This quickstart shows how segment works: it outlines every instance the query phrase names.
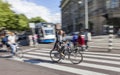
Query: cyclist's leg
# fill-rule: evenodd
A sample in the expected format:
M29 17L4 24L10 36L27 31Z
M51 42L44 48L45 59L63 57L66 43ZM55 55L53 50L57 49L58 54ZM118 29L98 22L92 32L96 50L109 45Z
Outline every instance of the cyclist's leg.
M55 49L57 45L57 40L54 45L53 49Z
M16 49L16 45L12 44L10 44L11 52L14 56L15 55Z

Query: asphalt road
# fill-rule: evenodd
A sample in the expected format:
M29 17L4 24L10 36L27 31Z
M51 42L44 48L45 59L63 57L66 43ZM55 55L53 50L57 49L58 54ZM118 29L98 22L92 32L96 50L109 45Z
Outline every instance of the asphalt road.
M64 72L56 70L54 70L47 68L38 66L28 63L21 62L10 60L11 58L9 60L9 57L7 58L2 57L3 55L10 54L4 50L1 50L0 53L0 75L74 75L72 73ZM52 48L53 44L54 43L50 44L40 44L37 48L50 48L48 49ZM25 46L27 47L23 47L23 49L35 48L36 47L29 47Z
M66 72L63 73L63 72L55 70L50 69L43 67L38 66L26 63L14 61L6 59L1 58L3 59L1 59L0 57L0 75L72 75Z
M104 49L96 48L89 48L89 50L88 52L84 52L84 58L83 62L77 65L73 64L70 64L72 63L67 61L69 60L63 60L59 63L52 63L50 58L49 56L49 52L52 48L54 44L52 43L48 44L40 44L36 47L30 47L26 46L22 48L25 50L32 50L24 54L24 58L26 59L12 58L6 58L0 57L0 75L120 75L120 54L119 56L120 50L114 50L110 52L107 51L109 50L102 48ZM1 56L8 53L4 51L2 51L1 53L0 51L0 56Z

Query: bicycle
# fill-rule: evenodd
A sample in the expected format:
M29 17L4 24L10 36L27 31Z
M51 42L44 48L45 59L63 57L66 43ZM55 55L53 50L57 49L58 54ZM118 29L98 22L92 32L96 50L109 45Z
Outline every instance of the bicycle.
M60 53L61 45L60 47L60 42L57 42L56 45L57 46L50 51L50 56L51 60L55 62L59 62L61 57Z
M78 64L83 61L83 53L80 52L84 50L83 49L82 47L76 47L74 48L73 48L72 52L71 52L69 57L71 62L74 64Z
M51 61L58 62L62 59L64 59L67 54L69 60L74 64L78 64L83 61L83 56L79 49L73 48L72 48L68 45L66 48L64 43L60 46L58 42L56 46L58 47L50 51L50 58L53 60Z
M23 50L22 50L20 45L19 42L16 44L15 43L16 51L14 52L14 56L19 57L17 58L22 58L23 56Z

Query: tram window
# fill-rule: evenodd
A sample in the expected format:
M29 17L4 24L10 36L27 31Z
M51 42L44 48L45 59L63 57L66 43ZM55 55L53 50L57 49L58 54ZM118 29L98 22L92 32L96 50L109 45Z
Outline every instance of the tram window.
M42 38L43 36L43 32L41 28L39 36L40 35Z
M48 35L54 34L53 30L45 30L45 34Z

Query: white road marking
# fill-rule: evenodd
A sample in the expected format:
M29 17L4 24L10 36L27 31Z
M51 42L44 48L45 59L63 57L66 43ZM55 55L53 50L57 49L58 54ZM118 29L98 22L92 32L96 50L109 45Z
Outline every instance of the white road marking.
M92 71L86 70L75 68L64 66L55 64L47 63L37 63L35 64L34 62L34 65L37 65L45 67L52 69L63 71L76 74L85 75L109 75L107 74L101 73ZM24 60L28 60L30 59L25 59L19 60L15 58L16 59L12 59L15 60L23 62ZM31 63L33 60L30 60ZM43 59L44 59L44 58L43 57Z
M88 75L108 75L106 74L97 72L86 70L75 68L70 67L66 66L58 65L59 64L54 64L46 62L42 62L42 64L40 60L39 63L35 63L36 66L37 65L53 69L64 71L77 74ZM107 60L108 59L120 59L119 57L113 57L116 56L120 56L120 55L116 54L109 53L105 53L89 52L84 52L89 54L82 54L89 57L97 57L95 58L85 58L87 57L83 58L83 59L87 61L91 61L96 62L105 63L117 65L120 65L120 62L117 61ZM26 59L28 56L28 58L39 59L51 61L51 58L49 56L51 55L48 53L42 53L45 52L50 52L51 49L47 49L45 47L42 51L41 49L39 50L35 50L35 52L27 52L29 54L24 54L24 56L26 58L21 59L15 57L15 58L12 59L15 60L24 62L22 61L27 60L28 60L30 59ZM77 65L82 66L93 68L106 70L111 71L120 72L120 68L118 67L109 66L97 64L88 63L84 62L82 62L82 63ZM66 60L62 60L63 63L71 63L70 61ZM102 59L104 60L100 59L96 59L99 58L107 58L107 59ZM110 56L104 56L105 55L112 55ZM29 60L31 61L35 61L36 60ZM93 55L95 54L100 54L98 55ZM40 55L45 55L43 56L38 56ZM48 56L49 57L44 57L44 56ZM34 63L30 62L33 64L34 64ZM102 55L103 55L103 56L99 56ZM29 49L27 50L29 51ZM32 55L33 54L35 55Z
M107 59L114 59L115 60L116 59L116 60L120 60L120 57L113 57L113 56L100 56L100 55L89 55L89 54L83 54L84 56L88 56L88 57L96 57L96 58L107 58ZM35 50L35 51L38 51L38 54L39 52L51 52L46 50L39 50L39 51L38 50ZM94 52L86 52L86 53L91 53L94 54ZM110 55L118 55L118 54L110 54ZM105 53L105 55L108 55L109 53ZM104 53L103 54L101 53L101 55L103 55ZM95 54L97 54L95 53ZM100 53L99 53L100 54Z
M83 62L83 63L77 65L84 66L94 68L96 68L106 70L118 72L120 72L120 68L119 67L115 67L103 65L96 64L88 63ZM26 54L23 56L27 57L40 59L47 60L51 61L52 60L48 57L37 56ZM66 60L62 60L62 62L67 63L72 63L70 61Z
M83 52L85 53L94 54L105 55L109 55L116 56L120 56L120 54L116 54L110 53L102 53L98 52L100 53L96 52Z
M101 59L93 58L88 58L84 57L83 59L87 61L98 62L102 63L106 63L111 64L120 65L120 62L116 61L107 60L103 59L105 60ZM50 54L44 53L40 53L36 52L38 53L34 52L27 52L30 54L41 55L48 56L49 58Z
M120 57L118 57L106 56L94 55L84 54L84 56L90 57L101 58L112 59L116 60L120 60Z
M120 56L120 54L107 53L100 52L102 53L98 52L100 53L96 52L82 52L85 53L94 54L105 55L109 55L116 56ZM45 52L50 52L50 49L45 49L45 48L42 50L36 50L34 51Z

